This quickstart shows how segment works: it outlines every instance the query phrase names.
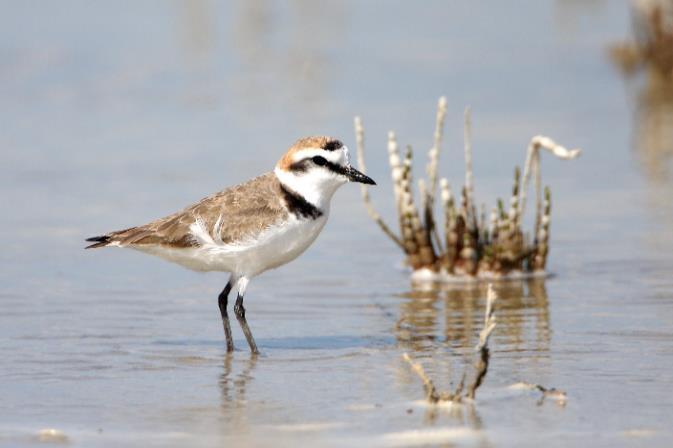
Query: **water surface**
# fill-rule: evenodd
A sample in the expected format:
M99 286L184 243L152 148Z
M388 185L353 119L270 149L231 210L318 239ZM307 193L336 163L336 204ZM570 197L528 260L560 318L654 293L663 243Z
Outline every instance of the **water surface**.
M0 446L40 445L38 431L56 427L75 446L317 446L405 446L419 443L494 446L640 445L667 446L670 439L673 374L673 220L671 144L663 130L671 126L671 104L650 93L645 79L624 80L605 57L605 47L630 35L628 11L624 2L558 0L508 3L375 3L241 1L224 4L208 1L142 2L122 7L78 2L5 4L0 19L0 198L3 210L0 229ZM345 186L335 197L330 222L314 246L296 262L253 280L246 296L247 316L263 355L252 359L234 322L236 353L226 357L216 298L227 279L224 274L197 274L129 250L82 251L84 237L163 216L211 192L269 170L288 145L303 134L332 134L353 146L352 117L361 114L367 130L369 172L380 184L371 192L381 212L393 221L385 147L385 131L396 128L402 144L413 143L420 157L431 144L436 100L442 93L449 98L445 152L441 155L441 170L455 186L462 180L462 107L473 106L477 198L491 204L509 190L513 165L522 162L529 137L541 132L586 152L575 162L543 161L543 176L554 192L550 280L501 285L489 373L474 405L433 411L422 404L422 385L400 356L406 351L423 364L442 390L454 386L471 360L483 313L485 289L413 292L396 249L366 217L356 186ZM566 406L508 386L522 381L560 388L569 393Z

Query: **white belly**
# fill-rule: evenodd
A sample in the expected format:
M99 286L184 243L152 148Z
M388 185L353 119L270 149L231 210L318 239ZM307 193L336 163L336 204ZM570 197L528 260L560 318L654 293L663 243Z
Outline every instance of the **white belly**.
M324 226L327 220L327 212L317 219L296 219L292 214L289 221L280 226L269 228L257 236L234 244L219 243L213 240L204 229L200 229L197 223L192 226L193 233L201 243L200 247L188 248L170 248L163 246L137 246L133 248L155 255L193 270L202 271L220 271L233 273L251 278L267 270L275 268L294 259L304 252L316 238Z

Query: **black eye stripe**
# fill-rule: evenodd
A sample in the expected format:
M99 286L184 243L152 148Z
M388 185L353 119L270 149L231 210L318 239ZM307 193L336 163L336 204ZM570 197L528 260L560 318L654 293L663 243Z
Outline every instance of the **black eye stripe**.
M332 151L340 149L343 147L343 143L341 141L334 139L336 140L331 140L327 142L323 145L322 149L329 151Z
M305 158L294 163L290 165L289 170L297 174L301 173L305 173L309 168L311 164L314 164L325 168L337 174L346 175L346 168L339 165L328 160L321 156L313 156L315 157Z

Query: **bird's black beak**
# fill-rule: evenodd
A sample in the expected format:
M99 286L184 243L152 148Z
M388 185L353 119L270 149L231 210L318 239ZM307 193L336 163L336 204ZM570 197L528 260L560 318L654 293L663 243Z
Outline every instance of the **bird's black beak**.
M348 167L345 171L345 175L350 181L355 182L372 185L376 185L376 182L372 179L359 171L352 167Z

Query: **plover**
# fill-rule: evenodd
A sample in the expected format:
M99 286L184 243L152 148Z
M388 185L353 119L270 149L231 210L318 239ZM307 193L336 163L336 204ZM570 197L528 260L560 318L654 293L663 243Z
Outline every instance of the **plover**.
M302 138L294 143L277 163L273 171L213 194L179 212L146 224L86 239L93 243L85 248L116 247L127 247L154 255L196 271L219 271L231 273L228 282L217 298L223 325L227 351L231 352L234 348L227 308L229 292L236 287L237 295L234 311L252 352L259 353L246 319L243 299L250 280L264 271L278 267L296 258L308 248L323 228L329 215L331 198L338 187L349 181L375 185L374 181L351 166L347 147L339 140L323 136Z

